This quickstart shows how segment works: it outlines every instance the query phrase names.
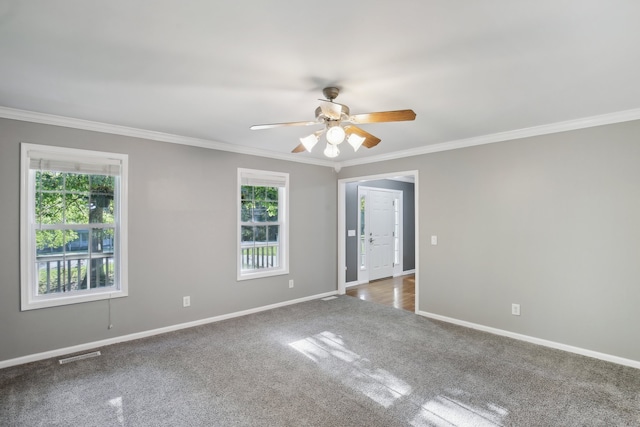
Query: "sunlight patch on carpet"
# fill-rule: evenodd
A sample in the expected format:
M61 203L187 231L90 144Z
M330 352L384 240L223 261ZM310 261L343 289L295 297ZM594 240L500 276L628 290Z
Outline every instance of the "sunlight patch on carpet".
M293 348L304 355L317 364L325 371L339 378L342 383L362 393L377 403L386 408L390 407L397 399L409 395L412 391L410 385L386 370L372 366L371 361L347 348L342 337L331 332L326 331L288 344Z
M109 400L109 405L111 406L115 409L118 422L120 425L124 426L124 414L122 400L122 396Z
M478 427L494 427L503 425L502 421L509 412L505 409L495 404L488 404L486 409L481 408L444 395L440 395L430 400L422 405L418 414L411 420L410 425L414 427L441 426L461 426L466 425Z

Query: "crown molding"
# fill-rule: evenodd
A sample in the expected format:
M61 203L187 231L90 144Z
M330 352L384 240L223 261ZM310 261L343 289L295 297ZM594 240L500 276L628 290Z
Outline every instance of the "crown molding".
M183 136L147 130L86 120L16 109L0 106L0 118L3 118L78 129L138 138L183 145L230 152L309 164L334 168L335 162L326 160L301 157L286 153L280 153L249 147L230 144L216 141Z
M340 168L403 158L432 153L488 144L537 136L618 123L640 120L640 108L634 109L560 122L481 136L435 144L426 145L415 149L404 150L375 156L344 161L340 163Z
M230 152L334 168L338 172L344 167L373 163L438 152L525 138L630 121L640 120L640 108L532 127L440 143L426 145L418 148L398 151L390 153L344 161L335 161L296 156L288 153L280 153L249 147L209 140L103 123L0 106L0 118L4 118L119 135Z

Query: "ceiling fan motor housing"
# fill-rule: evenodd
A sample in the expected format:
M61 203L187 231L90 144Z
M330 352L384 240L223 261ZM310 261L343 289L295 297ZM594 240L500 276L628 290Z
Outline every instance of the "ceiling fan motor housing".
M323 89L323 94L328 100L333 101L338 96L339 92L339 88L335 87L327 87Z

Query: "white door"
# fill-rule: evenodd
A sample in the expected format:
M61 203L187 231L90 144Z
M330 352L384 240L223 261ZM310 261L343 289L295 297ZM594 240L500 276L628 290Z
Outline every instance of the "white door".
M368 241L369 245L369 281L392 276L393 272L395 209L394 204L395 196L394 192L388 191L383 191L369 190L368 195L369 231Z

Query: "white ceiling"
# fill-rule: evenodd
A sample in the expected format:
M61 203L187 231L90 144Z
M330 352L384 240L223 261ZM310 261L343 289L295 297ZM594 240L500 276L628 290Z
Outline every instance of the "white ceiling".
M640 111L640 0L612 0L460 1L441 0L245 1L182 0L38 1L0 0L0 106L200 139L217 147L227 144L243 150L265 150L281 157L292 150L313 128L295 127L250 131L252 124L313 120L323 86L336 85L342 89L337 102L347 104L354 113L412 108L417 114L416 121L362 125L363 129L383 139L377 147L355 153L347 144L337 160L344 162L370 161L402 151L618 112ZM296 159L324 159L319 143L313 153L296 154Z

